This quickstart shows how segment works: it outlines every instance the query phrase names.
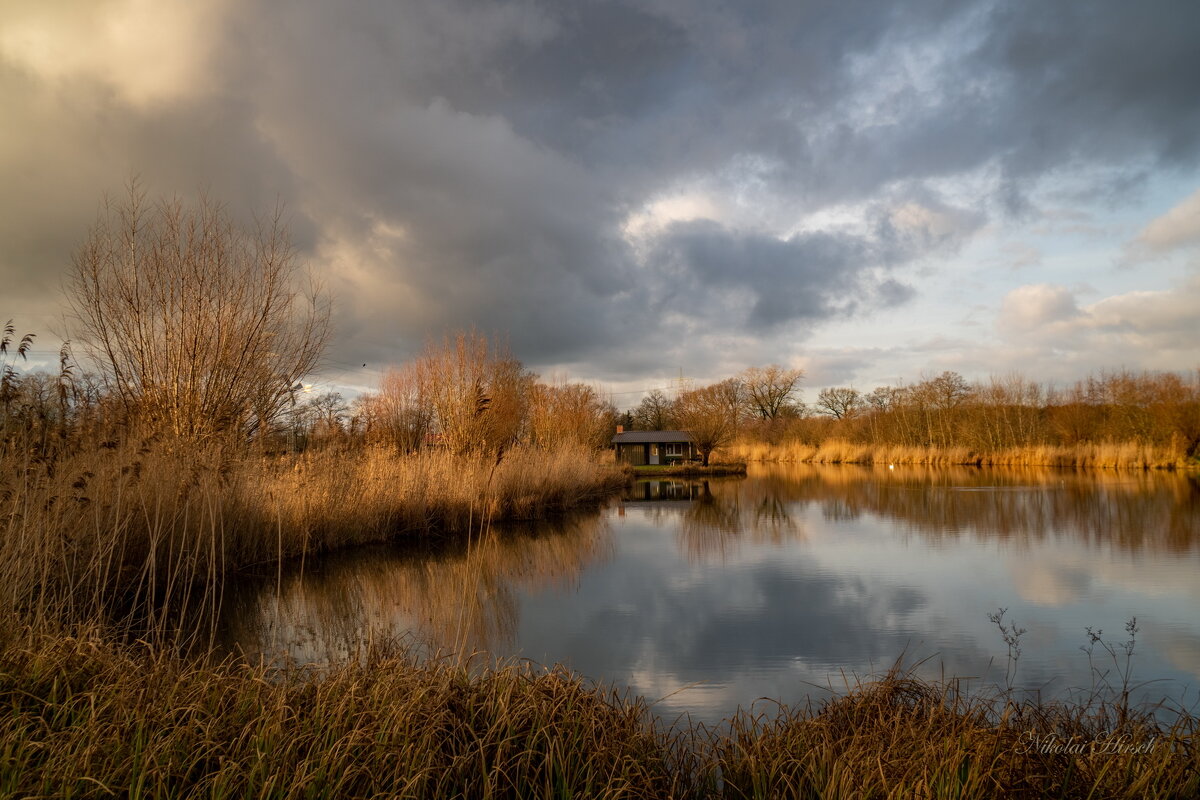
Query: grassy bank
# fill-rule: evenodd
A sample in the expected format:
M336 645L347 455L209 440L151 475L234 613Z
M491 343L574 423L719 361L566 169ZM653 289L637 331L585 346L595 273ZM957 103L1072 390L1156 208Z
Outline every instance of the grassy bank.
M432 532L464 532L486 520L532 518L600 501L623 485L626 476L614 467L598 464L593 454L565 448L553 451L514 448L498 461L459 457L439 451L404 457L386 448L359 448L280 457L259 456L213 447L201 449L147 443L89 450L51 460L8 454L0 482L0 604L31 622L104 618L115 610L135 613L215 602L223 575L235 569L362 543Z
M732 463L716 463L705 466L694 464L664 465L640 465L631 467L632 473L635 477L643 478L650 477L699 477L745 475L747 470L746 462L734 462Z
M1017 447L991 451L981 451L965 447L921 447L856 443L832 438L814 445L797 442L770 444L759 442L738 442L722 451L723 457L760 462L895 464L941 466L966 465L982 466L1129 469L1200 469L1200 462L1187 457L1181 449L1136 442L1088 443L1071 446L1045 445Z
M817 708L775 708L741 715L718 728L656 724L645 701L589 684L568 672L516 666L474 672L449 661L414 663L402 653L372 653L319 675L226 662L207 667L143 646L119 647L98 639L22 635L9 638L0 651L0 791L7 796L104 797L493 797L497 798L1066 797L1180 798L1200 793L1200 746L1194 717L1167 728L1145 716L1099 705L1072 707L964 698L950 685L929 684L894 673Z

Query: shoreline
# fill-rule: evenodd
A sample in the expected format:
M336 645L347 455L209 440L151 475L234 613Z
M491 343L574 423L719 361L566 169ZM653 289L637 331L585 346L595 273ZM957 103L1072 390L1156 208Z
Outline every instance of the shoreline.
M634 478L663 477L707 477L730 476L744 476L747 472L747 465L744 461L735 463L714 463L706 467L698 465L641 465L628 467Z

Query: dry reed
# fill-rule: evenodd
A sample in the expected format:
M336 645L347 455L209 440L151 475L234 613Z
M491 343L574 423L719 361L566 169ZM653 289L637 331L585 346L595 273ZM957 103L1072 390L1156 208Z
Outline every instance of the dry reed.
M1015 701L1005 694L968 696L960 692L956 682L929 683L895 669L878 681L856 684L849 692L815 709L780 707L775 713L743 712L732 720L727 733L713 741L710 763L723 777L722 797L729 798L1042 798L1168 798L1194 796L1200 789L1200 748L1195 717L1182 714L1173 726L1158 722L1150 714L1096 702L1071 705Z
M92 638L24 636L0 650L0 738L0 795L28 797L429 798L438 797L545 798L632 798L681 796L687 769L671 739L654 726L645 703L590 684L564 671L519 666L473 671L447 660L415 663L402 654L376 651L320 675L234 663L202 666L147 647L119 648Z
M722 451L722 456L730 459L760 462L785 462L831 464L892 464L940 466L970 465L981 466L1090 468L1113 469L1174 469L1195 466L1179 449L1142 442L1083 443L1075 445L1033 445L990 451L981 451L965 447L921 447L904 445L856 443L840 439L830 439L814 445L793 441L777 444L749 441L739 441Z
M1184 714L1171 726L1125 708L1092 703L1072 706L964 696L954 683L928 683L896 671L816 707L752 709L715 728L681 725L669 729L656 722L644 700L589 683L561 669L543 670L520 665L470 670L457 661L413 661L402 652L376 650L318 674L227 661L207 666L144 645L118 646L103 638L36 635L11 633L0 645L0 792L6 796L105 797L193 797L800 798L1034 798L1189 798L1200 792L1200 749L1195 718Z
M513 449L501 461L458 457L438 451L405 457L379 447L281 457L253 456L216 447L185 450L177 446L147 443L84 452L50 461L32 456L7 459L0 483L0 601L30 622L109 617L114 610L149 617L180 606L199 609L216 604L223 575L235 569L393 537L441 531L461 532L486 520L532 518L598 501L624 484L624 473L577 450L537 451Z

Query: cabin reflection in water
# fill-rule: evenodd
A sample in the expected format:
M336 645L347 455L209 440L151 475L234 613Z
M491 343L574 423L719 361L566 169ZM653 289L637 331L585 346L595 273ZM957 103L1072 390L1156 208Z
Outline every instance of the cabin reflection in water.
M706 483L686 481L668 480L647 480L637 482L627 490L623 498L626 503L642 501L691 501L697 499L706 493L707 487Z

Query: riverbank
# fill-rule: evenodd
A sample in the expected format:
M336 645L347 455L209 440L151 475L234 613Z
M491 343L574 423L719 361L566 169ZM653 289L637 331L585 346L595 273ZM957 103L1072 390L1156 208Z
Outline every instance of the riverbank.
M627 476L614 465L599 463L593 453L565 447L553 450L516 448L484 460L437 451L405 456L383 447L336 449L286 456L265 456L216 447L184 448L150 442L81 452L51 460L7 458L0 482L0 604L28 622L112 619L112 614L147 617L178 606L200 607L216 600L224 576L239 569L370 542L428 534L465 535L493 521L539 518L598 503L623 488Z
M662 465L644 465L630 466L633 476L637 478L674 477L712 477L746 475L748 465L744 462L734 462L732 463L714 463L707 466L696 464Z
M1171 727L1117 706L1039 704L960 695L953 684L925 683L895 671L818 707L758 709L712 728L657 722L648 701L590 683L561 669L544 670L525 664L480 671L450 660L417 662L402 652L378 648L319 674L226 661L210 666L147 645L121 646L99 637L34 635L10 634L0 647L0 791L9 796L413 797L586 798L976 797L1157 798L1193 796L1200 791L1200 745L1196 717L1184 716Z
M827 464L882 464L944 466L987 466L1128 469L1200 469L1200 461L1190 458L1180 449L1135 442L1093 443L1070 446L1047 445L1012 448L996 451L980 451L965 447L920 447L866 444L833 439L813 445L796 442L773 444L758 442L738 442L722 450L723 457L756 462L785 462Z

